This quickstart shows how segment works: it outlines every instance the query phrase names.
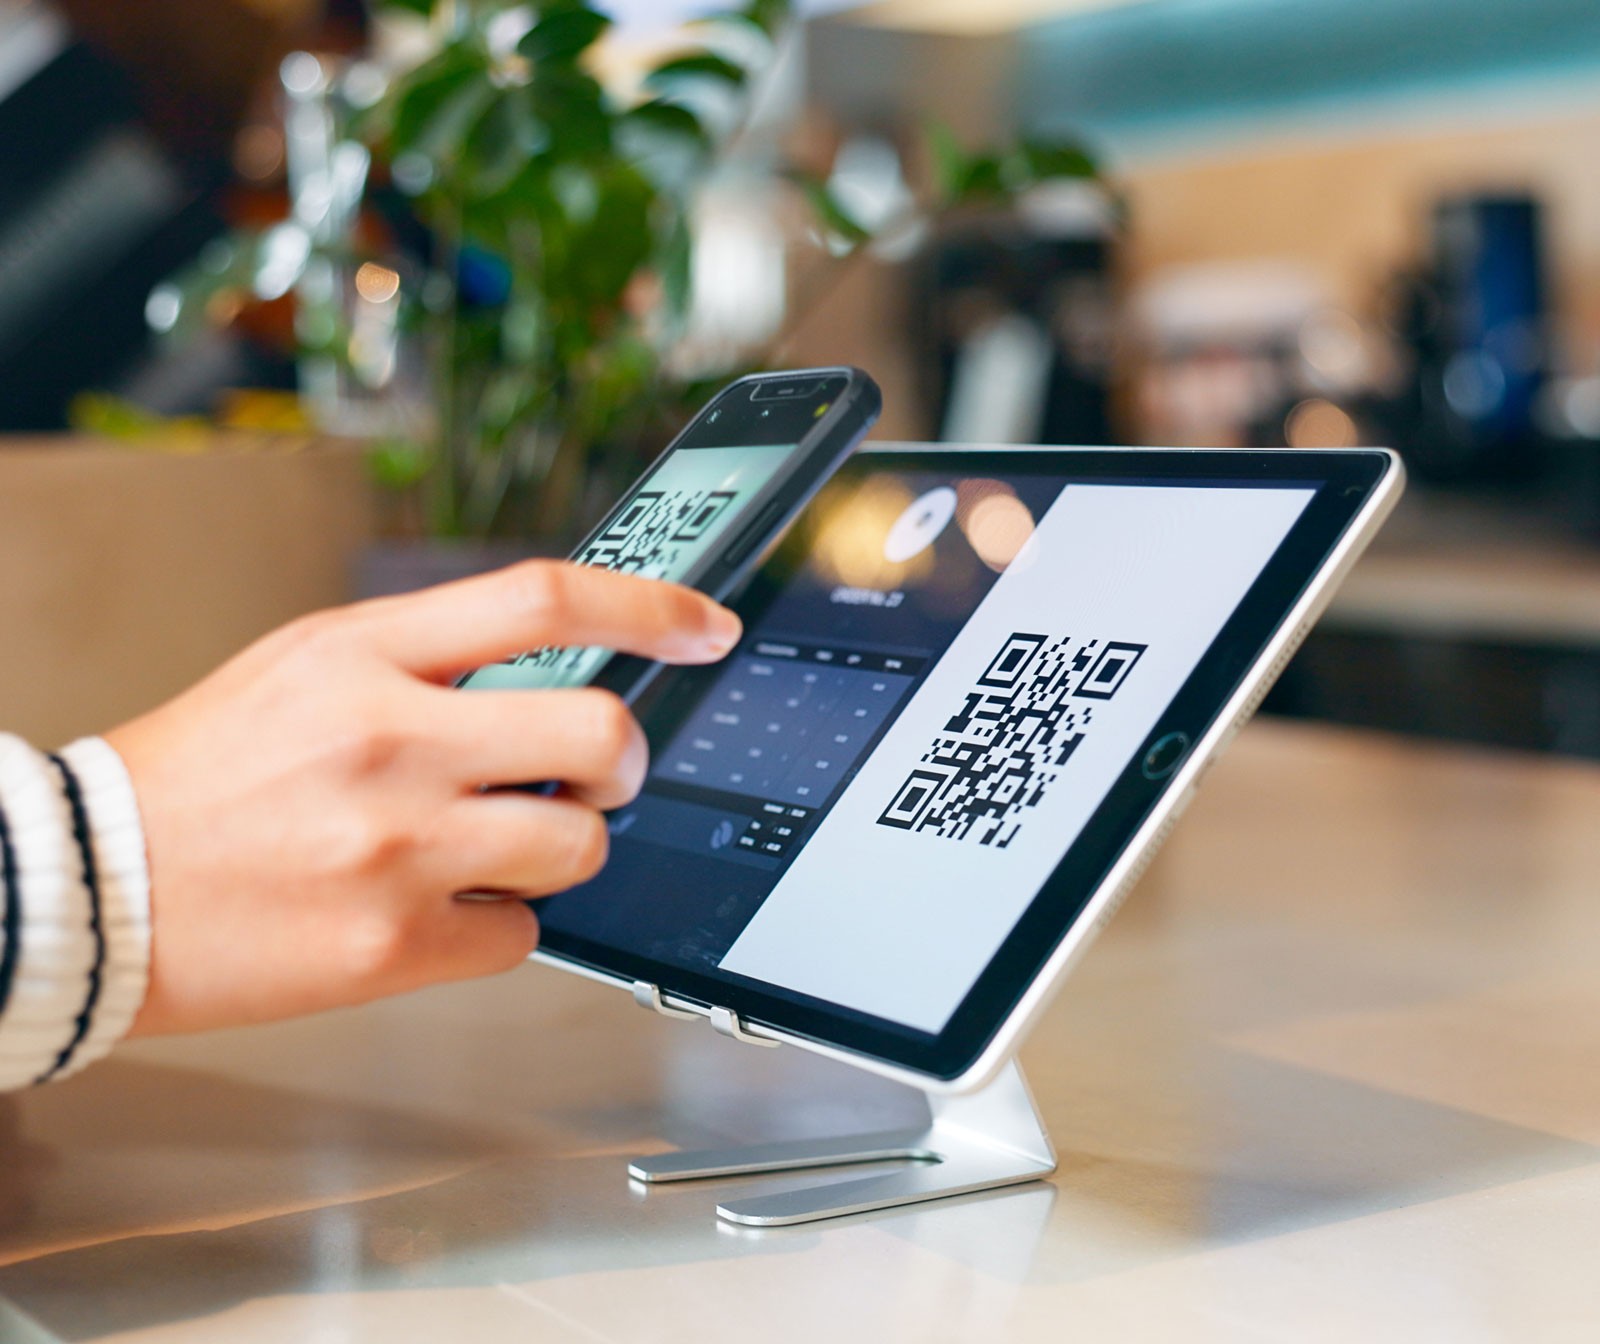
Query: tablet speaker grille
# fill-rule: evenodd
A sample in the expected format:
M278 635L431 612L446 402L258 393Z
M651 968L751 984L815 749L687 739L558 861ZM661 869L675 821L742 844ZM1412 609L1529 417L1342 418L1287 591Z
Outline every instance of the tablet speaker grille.
M1111 897L1096 922L1096 927L1102 927L1112 918L1149 868L1169 837L1187 803L1187 797L1166 819L1151 838L1142 855Z
M1234 719L1234 729L1242 727L1255 713L1281 674L1297 652L1312 627L1312 622L1304 621L1295 631L1266 672L1255 690Z

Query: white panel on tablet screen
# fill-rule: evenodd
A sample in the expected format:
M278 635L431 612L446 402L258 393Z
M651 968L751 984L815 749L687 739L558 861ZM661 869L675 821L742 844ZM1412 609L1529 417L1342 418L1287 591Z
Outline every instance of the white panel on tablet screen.
M1315 491L1070 485L1042 519L1032 540L1034 563L1006 570L720 962L720 968L935 1033L940 1030L1305 508ZM993 768L996 751L1019 757L1010 781ZM961 772L985 782L979 791L966 786Z

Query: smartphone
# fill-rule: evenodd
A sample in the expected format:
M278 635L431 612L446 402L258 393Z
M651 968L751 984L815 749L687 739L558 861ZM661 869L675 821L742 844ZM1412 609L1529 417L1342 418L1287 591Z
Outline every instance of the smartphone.
M739 584L768 546L839 467L877 419L882 394L869 374L843 366L749 375L723 388L672 442L569 558L578 563L686 584L721 601ZM656 663L599 648L573 647L534 650L466 674L457 684L467 689L528 689L599 685L633 701L659 668Z

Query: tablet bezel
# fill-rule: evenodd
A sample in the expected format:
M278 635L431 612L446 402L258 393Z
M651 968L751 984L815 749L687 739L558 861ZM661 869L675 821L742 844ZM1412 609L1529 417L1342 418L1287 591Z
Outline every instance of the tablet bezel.
M975 1086L997 1070L1089 940L1136 879L1193 792L1197 777L1250 715L1401 492L1404 472L1388 450L1258 450L974 447L867 443L840 470L843 483L875 468L1005 477L1010 471L1060 476L1074 483L1177 481L1229 484L1317 482L1321 487L1145 740L1146 747L1170 731L1184 731L1192 743L1177 770L1154 782L1141 772L1142 748L1131 760L940 1033L933 1035L804 996L774 994L731 974L705 975L549 929L536 959L604 981L635 988L636 997L659 1008L701 1015L758 1039L787 1041L928 1088L953 1091ZM804 558L807 528L795 527L765 564L736 606L752 625ZM666 674L640 709L654 743L678 722L651 718L686 674ZM812 508L825 507L835 485Z

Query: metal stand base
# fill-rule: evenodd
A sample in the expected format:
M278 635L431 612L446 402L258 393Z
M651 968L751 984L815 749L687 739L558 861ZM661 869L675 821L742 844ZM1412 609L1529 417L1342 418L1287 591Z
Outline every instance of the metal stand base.
M888 1174L732 1200L717 1206L717 1215L734 1223L756 1226L785 1225L897 1206L1037 1180L1055 1171L1056 1157L1018 1065L1013 1061L990 1085L975 1094L946 1098L929 1096L930 1119L926 1126L864 1134L662 1155L634 1160L628 1169L632 1179L652 1183L781 1172L898 1159L910 1160L918 1165Z

